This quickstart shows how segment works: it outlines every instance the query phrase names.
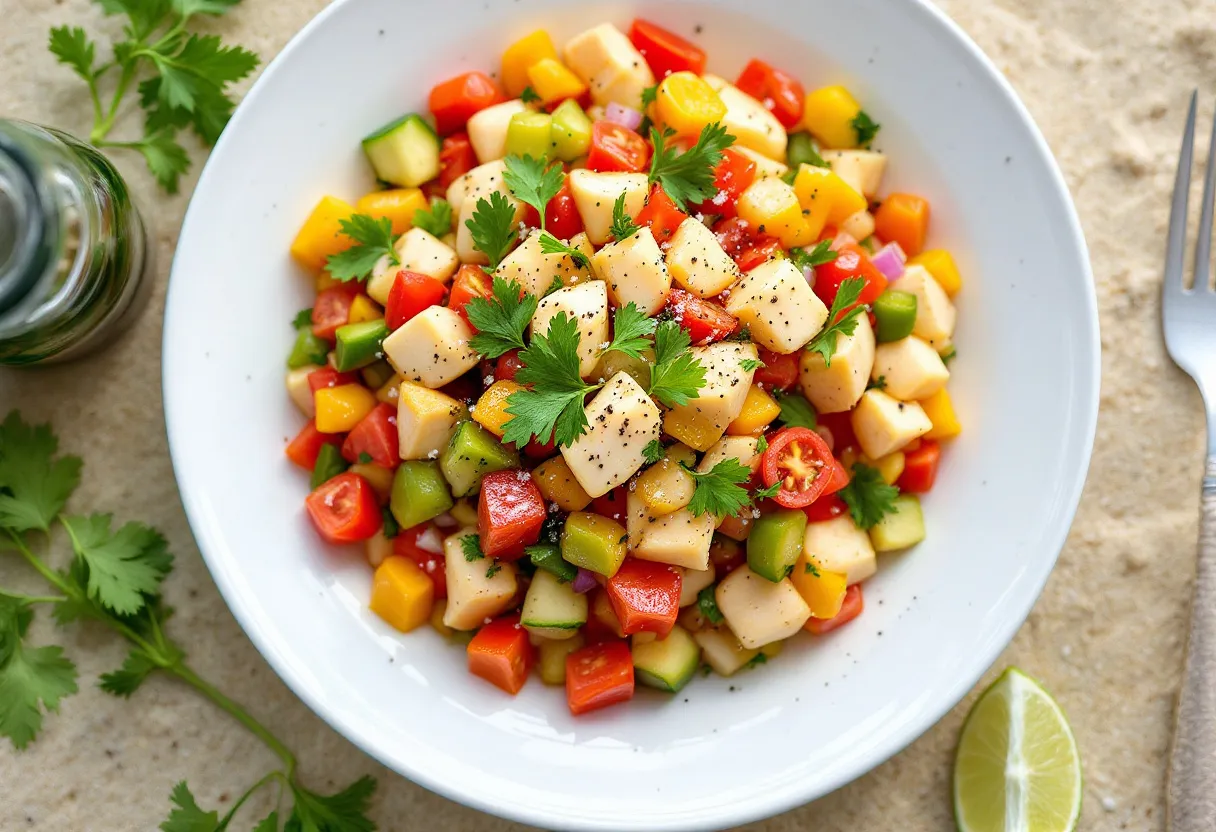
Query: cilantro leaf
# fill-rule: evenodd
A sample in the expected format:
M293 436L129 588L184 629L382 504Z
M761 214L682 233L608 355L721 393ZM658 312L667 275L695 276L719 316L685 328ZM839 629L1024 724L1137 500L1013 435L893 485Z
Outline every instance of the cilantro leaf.
M772 394L781 408L777 420L787 427L802 427L812 429L817 427L817 416L813 407L804 396L797 394L788 394L773 390Z
M271 812L271 814L258 823L251 832L279 832L280 827L278 818L279 818L277 810Z
M644 110L656 101L658 85L656 84L644 88L641 93L641 108Z
M860 110L852 120L851 125L856 133L858 146L868 149L876 135L879 132L881 125L873 120L864 110Z
M640 230L641 226L636 225L625 210L626 194L621 193L614 203L610 232L614 240L619 242L627 239Z
M862 463L855 463L852 468L852 475L849 484L839 491L839 496L847 505L854 523L861 529L869 529L880 521L886 514L897 511L893 501L899 494L899 488L886 483L877 469Z
M504 441L525 444L534 436L544 440L551 436L560 447L569 446L587 430L588 424L583 404L585 395L599 386L586 384L580 375L578 349L580 339L577 320L560 311L550 321L546 334L534 333L529 347L518 354L523 365L517 373L516 380L521 384L532 385L532 389L517 391L509 397L506 412L514 417L505 424Z
M803 248L791 248L788 252L790 259L797 268L804 270L820 265L832 262L837 258L838 253L831 249L831 240L822 240L810 250Z
M805 574L810 574L816 577L821 577L821 574L818 568L812 560L808 559L805 564L804 571Z
M547 165L545 160L532 158L531 156L506 156L503 180L516 198L535 209L539 214L542 231L546 228L546 207L561 189L565 182L565 174L560 164Z
M665 455L665 449L660 441L656 439L650 441L643 449L644 460L650 464L654 464L660 461Z
M444 198L433 198L428 209L416 209L412 221L413 226L421 228L436 237L441 237L452 231L453 208Z
M154 594L172 565L172 556L168 553L166 540L159 532L142 524L130 522L111 533L111 514L94 514L87 516L64 517L62 521L71 539L75 554L87 568L87 592L89 597L98 601L106 608L120 615L131 615L143 608L149 596Z
M100 678L99 686L102 690L115 696L128 697L134 692L157 667L142 651L132 650L118 670L103 674Z
M735 137L729 134L720 123L712 123L703 128L695 144L683 154L674 145L666 146L665 139L675 134L669 130L662 133L656 128L651 127L651 140L655 147L648 179L651 184L658 183L681 211L688 211L688 203L700 203L715 195L715 171L722 157L722 151L734 143Z
M639 360L643 359L642 351L652 346L648 337L656 331L656 322L644 314L632 301L615 311L613 321L613 334L608 346L602 351L605 353L615 351Z
M760 665L764 664L768 661L768 657L764 652L759 652L754 656L745 664L745 668L750 669Z
M33 740L41 728L44 712L56 712L61 699L78 691L75 665L63 655L62 648L57 646L29 647L23 642L34 615L28 602L0 594L0 736L8 737L16 749L21 750Z
M169 816L159 827L162 832L217 832L221 829L218 812L214 810L204 811L198 806L194 797L185 781L179 781L174 787L171 793L171 800L173 807Z
M747 372L753 372L763 367L768 366L761 360L748 358L740 361L740 368Z
M177 192L180 176L189 169L190 160L183 146L177 141L172 132L161 131L146 137L134 146L143 156L147 166L159 185L168 193L172 194Z
M301 310L292 321L293 328L297 330L311 328L312 324L313 307Z
M856 304L865 284L865 279L861 277L852 277L842 281L831 307L826 325L810 342L806 349L811 352L818 352L823 358L825 366L829 366L837 346L837 335L851 336L856 329L858 316L865 310L864 305Z
M376 787L376 781L369 776L364 776L342 791L330 796L323 796L309 791L293 783L292 788L294 804L287 828L296 828L303 832L375 832L375 825L367 816L371 797Z
M704 366L688 351L692 341L686 330L673 321L665 321L657 325L655 332L655 359L651 369L651 378L648 393L668 407L682 406L692 399L698 397L700 388L704 386L706 373Z
M520 94L520 99L522 103L527 104L537 103L542 101L541 96L530 86L526 86Z
M554 275L549 286L546 289L542 295L546 297L559 289L564 288L564 284L560 275Z
M496 358L513 349L523 349L527 346L524 335L538 305L538 298L526 292L516 283L496 276L492 280L492 299L475 297L466 305L466 314L477 332L470 341L470 347L487 358Z
M755 454L763 454L768 448L769 444L765 435L760 435L757 440Z
M12 410L0 426L0 527L20 532L36 529L46 531L79 483L82 461L76 456L56 457L58 441L49 424L31 425L23 421L18 411Z
M170 0L173 10L185 18L195 14L204 14L216 16L224 14L241 0Z
M873 380L868 383L866 389L885 390L887 385L885 375L880 375L878 378Z
M62 26L50 29L48 48L60 63L67 65L80 77L91 84L96 80L93 68L95 56L95 45L87 36L83 28Z
M957 357L957 349L952 345L945 351L941 355L942 362L947 365Z
M502 568L501 564L495 562L486 570L485 577L488 579L493 578Z
M516 210L504 194L495 190L488 198L480 198L470 219L465 222L470 232L474 247L489 259L491 268L496 267L511 249L519 238L515 220Z
M466 561L471 562L484 558L485 556L480 547L480 540L479 535L473 534L471 535L466 535L460 538L461 547Z
M783 482L777 482L765 488L757 489L753 495L753 500L756 500L775 497L777 493L779 493L783 485Z
M327 258L327 268L333 278L340 281L361 280L368 276L381 258L387 256L393 265L399 265L401 261L394 247L395 237L390 219L386 217L374 218L368 215L357 213L338 221L342 233L356 243L351 247Z
M730 458L717 463L710 471L702 473L683 465L696 482L693 498L688 505L689 511L695 516L708 513L718 516L734 515L751 504L746 485L751 476L751 468L742 464L738 458Z
M559 240L548 231L542 231L539 236L539 242L541 251L546 254L560 254L568 257L578 266L584 268L588 267L590 263L589 259L583 251Z
M204 95L210 90L222 91L225 85L242 79L255 69L259 62L257 55L239 46L225 48L219 36L191 34L176 52L154 49L141 50L140 54L150 59L160 74L159 99L165 107L180 108L193 112L200 104L209 101Z
M725 619L716 602L714 591L715 587L711 585L704 588L698 593L697 600L698 607L703 616L712 624L719 624Z

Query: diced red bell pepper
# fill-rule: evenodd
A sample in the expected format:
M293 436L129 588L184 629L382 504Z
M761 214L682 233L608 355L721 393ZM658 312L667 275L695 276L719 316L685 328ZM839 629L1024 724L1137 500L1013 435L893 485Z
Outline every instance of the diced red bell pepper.
M468 323L465 307L474 297L492 298L492 288L491 279L481 267L469 264L465 264L460 267L453 282L447 306L458 313Z
M656 241L660 244L670 241L681 224L688 218L688 214L681 211L657 182L652 188L644 207L635 220L637 224L649 226Z
M764 364L755 371L753 381L770 390L787 390L793 387L798 381L800 372L799 363L799 358L797 354L780 354L761 348L759 352L759 359Z
M668 75L680 71L689 71L700 76L704 71L706 63L706 54L703 50L686 39L666 29L648 21L639 18L632 22L629 32L629 37L635 48L642 54L656 79L660 81Z
M557 447L554 441L551 439L545 442L539 442L536 437L532 437L523 449L523 453L529 458L537 461L547 459L553 456L557 453Z
M912 451L905 452L905 465L903 471L896 483L901 491L918 494L930 491L935 483L940 459L940 445L936 440L922 439L919 447Z
M350 472L345 472L329 480L320 486L307 497L305 503L308 514L322 537L329 543L347 543L365 540L373 536L380 528L383 520L379 501L373 488L364 477Z
M322 433L316 429L315 422L309 421L286 447L286 454L290 461L307 471L311 472L314 468L322 446L326 444L340 445L342 438L342 434L330 434Z
M666 305L676 322L687 331L693 344L700 346L721 340L731 334L739 322L722 307L711 301L700 298L682 289L675 288L670 291Z
M739 197L754 181L756 172L756 163L742 153L732 148L723 151L722 157L715 171L715 195L696 207L701 213L719 215L726 218L734 218L736 214L736 204Z
M803 510L809 522L821 522L833 519L848 512L847 505L833 492L832 494L822 495L814 502Z
M840 627L858 617L864 611L864 602L861 584L855 584L848 587L839 612L831 619L820 619L810 618L804 628L815 635L823 635Z
M335 286L324 290L318 294L312 312L312 331L316 337L334 341L336 330L348 323L351 306L357 293L347 286Z
M478 161L470 139L466 132L461 131L448 136L443 139L440 155L440 166L439 183L444 190L457 179L478 165Z
M434 585L434 598L443 599L447 597L446 586L446 561L443 554L430 552L417 546L417 539L433 526L428 522L401 531L392 540L393 554L411 559L431 578Z
M526 471L516 470L506 470L489 473L483 478L478 503L478 527L482 551L486 556L503 560L516 560L524 554L524 547L536 543L547 514L545 502L538 488Z
M446 135L464 127L470 117L478 112L504 100L503 94L496 83L485 72L471 71L442 82L430 90L429 107L435 118L437 131L441 135Z
M746 249L735 259L741 271L748 272L760 265L781 255L782 247L779 240L761 234L755 243Z
M388 403L379 403L351 430L342 446L343 457L349 462L369 461L384 468L395 468L400 462L397 425L396 421L397 409Z
M390 330L395 330L432 305L441 304L447 290L444 283L428 275L403 269L396 274L388 297L385 309L385 323Z
M661 638L670 633L678 614L682 580L681 574L666 564L631 558L627 558L615 574L608 580L606 587L610 601L626 635L641 632L653 632Z
M884 275L874 266L866 252L856 242L840 246L836 259L816 267L815 294L830 308L844 280L858 277L863 278L865 282L856 304L872 304L886 290L888 282Z
M587 159L587 168L593 171L608 172L641 172L646 170L649 164L651 148L649 143L634 131L612 122L598 121L593 124L590 150Z
M622 641L605 641L583 647L567 656L566 673L566 689L568 706L572 714L577 715L632 699L635 689L634 670L630 648Z
M346 373L340 372L329 366L325 366L308 374L307 380L310 390L314 394L320 389L336 387L359 382L359 377L354 373Z
M529 640L527 631L521 626L518 614L493 620L477 632L467 646L468 668L471 673L491 683L514 696L524 685L535 659L535 652Z
M742 91L759 101L778 119L787 130L796 127L802 119L805 102L805 91L802 85L797 79L759 59L753 59L746 66L736 82L736 86Z
M592 504L592 511L618 523L625 524L627 515L626 505L628 492L627 486L622 485L601 496L594 498Z

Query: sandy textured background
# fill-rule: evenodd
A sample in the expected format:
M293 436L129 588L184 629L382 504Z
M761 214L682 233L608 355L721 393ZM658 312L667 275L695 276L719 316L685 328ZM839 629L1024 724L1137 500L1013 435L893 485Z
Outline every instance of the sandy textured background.
M1102 319L1104 358L1102 411L1090 480L1071 537L1044 595L998 667L1014 662L1046 682L1072 718L1086 764L1084 830L1163 829L1162 792L1174 692L1178 682L1193 560L1202 447L1200 400L1188 380L1169 363L1158 335L1157 294L1169 192L1187 92L1216 79L1216 2L1063 0L947 0L943 5L1005 72L1037 120L1063 167L1091 247ZM37 371L0 371L0 407L20 406L28 417L53 420L67 447L87 460L77 505L155 524L167 533L179 562L166 594L178 613L171 627L203 675L249 706L295 749L315 786L344 784L364 772L381 779L374 817L387 830L524 830L436 797L374 764L297 701L265 664L228 613L197 553L181 509L166 449L160 399L161 312L168 266L186 198L157 195L139 159L117 161L154 216L160 261L152 305L129 336L96 360ZM87 681L122 662L121 645L106 634L83 629L62 636L82 671L83 692L67 701L32 748L19 756L0 743L0 830L153 830L167 812L167 795L174 781L187 777L204 805L223 805L272 766L272 757L256 740L191 693L167 680L153 680L128 704L96 691ZM834 795L786 815L746 827L749 832L949 829L948 778L952 746L969 700L901 755ZM0 113L87 134L90 116L82 85L54 62L44 47L47 28L65 22L117 31L85 0L0 0ZM226 36L270 58L325 0L247 0L217 26ZM36 587L15 564L0 561L0 585ZM189 194L198 165L182 188Z

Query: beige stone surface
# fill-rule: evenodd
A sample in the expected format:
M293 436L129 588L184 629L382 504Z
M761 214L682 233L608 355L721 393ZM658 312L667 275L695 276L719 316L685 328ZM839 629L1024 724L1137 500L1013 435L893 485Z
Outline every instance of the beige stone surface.
M1104 355L1102 412L1091 474L1076 524L1045 593L998 667L1014 662L1045 682L1071 716L1087 767L1083 830L1163 829L1162 794L1174 693L1179 675L1193 562L1202 449L1200 400L1188 380L1169 363L1158 336L1157 296L1169 192L1187 93L1206 84L1205 117L1216 92L1216 1L948 0L942 4L1006 73L1041 126L1063 167L1091 247L1102 319ZM267 721L299 754L306 778L318 787L342 784L365 772L381 780L374 814L383 830L523 830L452 803L382 769L326 726L286 690L235 624L200 561L181 509L166 449L160 395L161 312L168 264L197 165L174 199L157 195L138 158L118 159L156 224L160 266L151 307L128 337L98 358L48 370L0 371L0 410L19 405L29 417L53 420L69 449L87 460L77 504L151 522L166 531L179 560L166 594L178 613L171 626L199 670ZM22 755L0 744L0 830L153 830L164 816L171 784L187 777L203 803L225 805L272 765L272 757L254 738L179 685L157 678L127 703L100 693L87 680L121 663L121 645L104 633L81 627L64 635L85 684ZM746 828L748 832L942 830L951 827L948 784L952 746L970 698L902 754L826 799ZM0 112L85 134L91 114L81 86L51 59L44 46L47 28L65 22L118 32L87 0L0 0ZM269 57L324 4L323 0L249 0L213 28ZM9 561L0 560L0 585L38 586Z

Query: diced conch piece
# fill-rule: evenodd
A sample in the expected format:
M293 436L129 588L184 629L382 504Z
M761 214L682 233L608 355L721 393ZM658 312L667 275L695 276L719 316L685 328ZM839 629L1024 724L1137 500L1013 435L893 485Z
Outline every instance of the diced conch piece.
M902 402L880 390L870 389L864 393L851 416L852 427L864 454L871 459L877 459L902 448L914 439L921 437L932 429L932 423L920 405L915 402Z
M313 392L309 383L308 376L322 367L310 364L288 371L286 378L286 385L290 398L299 410L310 419L315 416L315 401Z
M748 147L740 145L733 148L756 164L755 178L783 178L789 171L789 165L771 158Z
M509 190L506 186L503 177L505 169L505 160L499 159L478 166L452 181L446 192L446 200L455 210L459 210L466 197L475 197L488 198L490 194L497 191L510 196Z
M660 412L643 388L627 373L619 372L606 382L586 406L586 414L589 425L588 431L570 445L560 450L573 475L589 496L599 497L626 481L645 461L644 449L650 442L658 439L661 431Z
M683 221L670 241L666 254L666 264L672 279L693 294L703 298L716 296L741 277L740 271L732 258L724 251L715 234L696 218L690 217Z
M569 174L568 183L589 240L597 246L610 242L613 238L610 231L615 203L621 195L625 195L624 211L631 219L635 219L644 207L649 189L647 176L641 173L597 172L584 169L576 169Z
M467 131L477 159L481 164L504 158L508 125L513 115L528 109L520 99L514 99L485 108L468 119Z
M604 245L592 258L592 268L598 278L606 283L609 296L616 307L633 302L645 315L653 315L662 309L670 292L671 280L663 255L649 227L643 227L625 240Z
M601 348L609 339L608 298L606 286L603 281L593 280L557 290L541 299L533 316L531 326L532 335L547 334L550 321L559 314L564 313L578 323L580 375L588 377L596 366Z
M748 272L740 282L730 290L725 309L750 328L753 340L774 352L788 354L804 346L820 331L827 319L828 310L811 289L801 271L787 259L775 259L764 263Z
M924 399L944 388L949 378L949 371L937 352L929 344L913 335L900 340L881 344L876 349L874 366L871 374L875 382L882 378L886 392L898 399L909 401Z
M899 290L912 293L917 296L917 314L912 334L925 341L936 350L940 351L950 344L957 318L955 306L943 288L923 265L909 263L895 286Z
M384 339L382 346L385 356L393 366L405 379L430 388L439 388L451 382L477 365L480 356L468 345L473 333L467 323L454 311L446 307L432 306L417 315Z
M689 606L696 602L700 591L713 584L715 577L715 567L711 564L704 570L684 568L682 576L681 593L679 604L681 608Z
M456 252L461 262L479 265L485 265L489 263L488 257L474 245L472 233L467 225L477 211L477 205L482 197L467 196L458 208L458 223L456 233ZM514 222L518 224L523 221L526 211L524 204L513 197L507 196L508 201L515 207L515 213Z
M857 325L852 335L836 334L836 349L829 366L818 352L804 351L800 359L800 388L818 413L833 413L849 411L859 401L867 386L875 358L875 337L868 315L862 314L857 317Z
M374 267L366 288L367 294L380 305L385 305L398 272L403 269L423 274L445 282L453 276L460 263L457 253L448 245L422 228L412 228L397 240L394 246L401 263L393 264L387 255L381 258Z
M565 285L575 284L589 279L590 269L577 265L572 258L564 254L546 254L541 248L539 230L533 230L523 242L505 257L496 270L496 276L518 283L525 291L538 297L542 296L552 284L555 276ZM590 259L594 249L587 243L585 235L579 234L568 243L583 252Z
M787 638L798 632L810 617L810 610L800 593L787 578L775 583L758 575L746 566L740 566L724 578L715 589L715 600L727 624L745 648L760 648L767 644Z
M738 145L750 148L774 160L784 160L786 156L787 134L781 123L761 103L718 76L707 74L703 78L718 94L727 107L727 113L722 122L728 133L736 137Z
M879 191L886 166L887 158L883 153L877 151L855 149L853 150L822 150L822 158L828 162L832 170L853 188L868 199L873 200Z
M468 560L464 554L461 538L477 534L477 529L472 527L459 530L444 540L445 572L448 598L443 618L444 625L459 630L471 630L481 627L485 622L507 609L516 595L518 586L516 565L510 562L497 563L498 569L491 570L492 561L484 557Z
M809 222L810 212L804 214L804 209L794 188L780 178L758 178L742 192L736 205L738 216L759 232L777 238L784 248L810 245L814 243L820 231L816 224Z
M875 228L874 216L866 209L862 209L841 220L839 230L854 237L855 239L862 240L874 234Z
M588 85L593 102L602 106L614 102L635 109L641 109L642 90L655 85L655 79L645 59L622 32L610 23L603 23L576 36L567 42L564 49L566 64Z
M462 402L441 392L406 380L399 385L397 421L400 457L405 460L436 459L449 442L459 421L467 416L467 409Z
M746 369L741 364L746 359L758 360L758 353L755 344L730 341L724 341L701 347L690 348L689 352L706 370L705 384L700 388L698 397L668 411L664 419L664 430L668 433L696 450L705 451L721 438L727 427L741 412L755 371Z
M703 658L718 675L729 677L745 666L758 654L759 650L745 648L727 627L700 629L692 635L702 651Z
M758 451L759 438L750 436L724 436L706 452L697 466L696 470L701 473L706 473L710 471L719 463L728 459L735 459L754 472L758 469L761 459L761 455Z
M715 516L708 514L694 515L686 508L656 516L636 492L630 492L626 499L628 541L629 553L636 558L699 570L709 569L709 552L715 524Z
M868 534L856 526L849 514L844 514L828 520L810 523L806 527L803 546L803 559L795 567L805 570L805 560L813 560L817 567L827 571L845 574L849 585L860 583L875 574L877 570L875 551Z

